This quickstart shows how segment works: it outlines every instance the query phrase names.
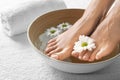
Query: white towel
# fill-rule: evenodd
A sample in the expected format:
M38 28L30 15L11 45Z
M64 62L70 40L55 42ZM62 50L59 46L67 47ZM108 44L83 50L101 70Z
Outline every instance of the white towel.
M3 29L5 33L9 36L11 36L22 33L26 31L28 26L39 16L50 11L61 9L67 8L66 7L63 1L61 0L32 0L34 1L29 1L21 3L19 5L11 7L7 9L1 13L1 22L3 25Z

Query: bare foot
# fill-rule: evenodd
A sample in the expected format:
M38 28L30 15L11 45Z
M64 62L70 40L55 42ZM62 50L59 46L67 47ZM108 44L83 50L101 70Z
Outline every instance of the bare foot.
M54 38L49 41L45 51L46 54L51 57L59 60L63 60L67 58L71 55L72 49L73 51L74 42L78 40L79 35L88 35L95 29L98 24L98 23L102 17L103 16L104 16L113 2L115 0L107 0L103 1L99 0L93 0L90 5L89 5L87 10L85 12L82 18L80 19L68 30L55 38ZM94 8L95 7L97 8Z
M62 60L68 58L70 56L73 49L74 43L77 39L78 41L78 37L80 34L89 35L95 27L97 22L95 22L91 20L83 20L82 18L76 22L70 29L58 36L54 38L49 41L47 47L45 51L47 54L49 56L56 59Z
M117 14L120 14L120 6L118 7L114 7L105 19L100 24L95 31L91 36L91 38L95 39L97 47L95 50L90 52L91 51L85 51L80 53L72 52L72 54L76 54L77 55L73 55L76 57L80 59L80 60L89 61L99 60L106 56L110 55L111 53L112 52L116 49L119 44L120 40L120 35L119 37L120 31L120 21L119 23L120 19L120 15ZM120 4L120 1L119 2Z

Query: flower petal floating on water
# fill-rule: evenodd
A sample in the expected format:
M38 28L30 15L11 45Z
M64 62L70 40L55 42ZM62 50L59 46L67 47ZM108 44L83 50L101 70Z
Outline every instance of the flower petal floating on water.
M59 29L64 31L69 29L72 25L66 22L62 23L57 26Z
M74 48L73 48L75 52L81 52L85 50L87 50L91 51L96 48L95 42L94 39L91 38L87 36L81 35L79 37L79 41L75 42Z
M52 27L48 29L47 30L46 32L47 36L54 37L60 34L60 30L54 27Z

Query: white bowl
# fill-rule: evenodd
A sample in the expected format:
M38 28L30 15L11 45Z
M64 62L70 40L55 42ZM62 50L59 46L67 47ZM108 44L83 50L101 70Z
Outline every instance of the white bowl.
M68 22L72 24L74 24L74 22L78 20L82 15L84 11L85 10L77 9L66 9L62 10L59 10L51 12L48 13L37 18L29 27L27 33L28 39L32 47L43 57L46 62L47 63L51 66L57 69L65 72L76 73L88 73L96 71L101 69L107 66L115 60L117 59L117 58L120 54L118 53L108 59L105 60L92 63L75 63L63 61L61 61L49 58L49 57L44 54L44 50L40 48L41 44L42 44L39 40L39 35L43 33L46 29L52 27L50 26L55 26L60 23L64 22Z

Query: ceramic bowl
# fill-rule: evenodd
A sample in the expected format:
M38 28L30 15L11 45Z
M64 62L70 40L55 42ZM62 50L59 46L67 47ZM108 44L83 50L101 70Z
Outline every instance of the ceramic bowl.
M62 61L49 58L48 56L44 54L44 50L45 46L44 48L40 47L43 46L40 44L44 43L44 39L43 37L43 41L42 43L39 39L39 36L43 34L46 30L46 29L51 27L54 26L58 25L60 23L64 22L68 22L72 24L74 24L78 19L82 17L84 10L80 9L65 9L63 10L59 10L50 12L39 17L29 26L27 33L28 39L31 45L35 50L36 51L43 57L47 64L48 64L53 67L57 69L65 72L76 73L88 73L96 71L101 69L107 66L114 61L115 61L120 54L117 51L117 54L114 54L107 59L96 62L91 63L87 62L88 63L84 62L86 63L82 62L80 62L73 58L71 58L71 61ZM77 63L78 62L80 63Z

